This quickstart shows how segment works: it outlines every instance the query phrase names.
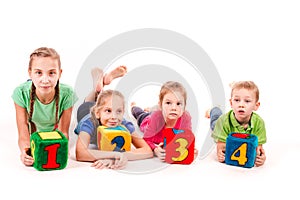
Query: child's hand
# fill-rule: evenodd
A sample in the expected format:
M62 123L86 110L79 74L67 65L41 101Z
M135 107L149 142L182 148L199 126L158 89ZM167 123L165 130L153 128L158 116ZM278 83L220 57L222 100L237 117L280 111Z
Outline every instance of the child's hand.
M125 168L126 165L128 161L128 159L125 155L124 153L121 153L119 151L114 160L115 161L114 164L111 169L121 169Z
M162 148L163 144L164 143L160 143L154 150L155 155L163 162L165 162L165 155L166 157L165 153L165 149Z
M31 154L30 152L30 148L27 148L22 151L20 156L21 160L25 166L32 166L34 162L34 160L32 156L29 154Z
M198 151L195 147L194 149L194 159L196 159L198 155Z
M128 161L127 156L126 158L125 154L118 152L116 152L115 155L115 157L110 159L100 159L94 162L91 166L96 168L97 169L102 169L106 168L111 169L123 169L126 165Z
M258 167L263 165L266 159L266 157L264 149L263 150L262 146L258 146L257 149L257 154L255 162L255 165Z
M98 159L100 160L96 160L91 166L96 168L97 169L111 168L113 166L114 162L114 160L112 159Z
M223 163L225 160L225 154L226 144L223 142L218 142L217 145L217 155L218 161Z

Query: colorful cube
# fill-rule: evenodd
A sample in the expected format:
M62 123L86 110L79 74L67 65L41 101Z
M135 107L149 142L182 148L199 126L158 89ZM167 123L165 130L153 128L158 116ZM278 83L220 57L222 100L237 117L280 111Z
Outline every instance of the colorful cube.
M120 152L129 151L131 150L131 135L129 131L127 130L125 126L121 125L122 126L113 127L99 126L97 129L97 142L99 150L110 151L116 151Z
M33 167L40 171L53 170L57 170L65 168L67 164L68 158L68 139L64 135L64 134L58 131L50 131L48 132L34 132L30 138L31 154L34 158L34 162Z
M166 151L166 156L165 160L167 163L174 164L190 164L193 162L194 158L195 139L194 135L191 130L180 130L172 128L167 128L163 130L163 146Z
M225 159L225 163L229 165L232 165L242 167L249 168L253 167L255 162L256 156L256 149L258 145L258 139L256 135L244 133L230 133L226 141Z

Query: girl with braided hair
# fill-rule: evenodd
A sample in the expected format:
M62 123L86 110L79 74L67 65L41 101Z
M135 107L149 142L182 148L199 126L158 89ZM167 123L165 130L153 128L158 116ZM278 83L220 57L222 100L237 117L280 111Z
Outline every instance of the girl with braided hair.
M60 130L69 139L68 135L72 112L73 106L78 99L75 93L71 87L65 84L59 83L62 72L60 58L59 54L52 48L42 47L35 50L30 56L28 71L30 79L26 82L19 85L13 92L12 99L13 97L16 113L16 120L18 131L18 143L21 153L20 158L24 165L29 166L33 165L34 160L27 152L30 147L30 136L33 132L40 131L45 131Z

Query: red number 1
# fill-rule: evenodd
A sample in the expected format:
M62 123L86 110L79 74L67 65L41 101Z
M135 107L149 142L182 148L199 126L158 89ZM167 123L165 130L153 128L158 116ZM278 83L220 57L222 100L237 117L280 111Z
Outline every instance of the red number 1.
M48 153L48 158L47 163L42 165L42 167L46 169L59 168L60 166L61 165L57 163L56 160L57 151L60 146L60 144L59 143L55 143L57 144L50 145L46 147L45 148L45 149Z

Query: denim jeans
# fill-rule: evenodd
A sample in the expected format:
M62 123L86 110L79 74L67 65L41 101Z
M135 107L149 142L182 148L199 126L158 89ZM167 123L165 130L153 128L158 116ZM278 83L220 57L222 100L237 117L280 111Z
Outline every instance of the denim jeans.
M214 130L215 125L217 120L222 114L222 110L218 107L213 107L210 112L210 126L211 130Z

